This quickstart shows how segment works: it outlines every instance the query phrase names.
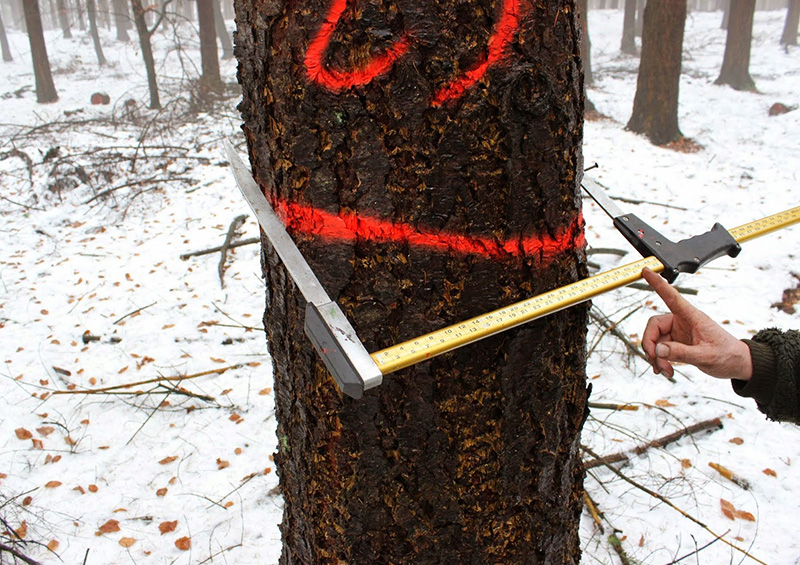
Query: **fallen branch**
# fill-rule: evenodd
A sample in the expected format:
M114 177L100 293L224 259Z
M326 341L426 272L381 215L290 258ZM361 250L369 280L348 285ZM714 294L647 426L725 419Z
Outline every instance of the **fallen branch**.
M92 389L52 391L51 395L78 394L103 394L119 390L147 384L180 381L196 378L213 374L221 374L229 370L243 367L242 363L221 368L205 371L189 375L184 375L168 377L163 376L151 379L124 384Z
M221 251L224 246L218 246L188 253L180 255L181 260L185 261L194 256L201 256ZM228 245L228 249L230 249L253 244L260 243L260 238L255 237L244 239L239 241L233 242Z
M225 265L227 258L227 253L236 235L236 231L240 228L248 217L245 215L239 215L231 222L224 242L220 251L221 255L218 267L218 271L221 288L224 288L224 279Z
M639 407L638 405L627 403L623 404L613 403L601 403L589 402L588 405L590 409L602 409L618 411L638 411Z
M601 466L607 466L611 464L626 461L632 456L636 456L641 455L652 448L663 448L670 444L675 442L684 437L693 435L708 430L716 430L721 429L723 425L719 417L704 421L702 421L634 448L634 449L610 455L584 462L584 468L589 469Z
M158 302L154 302L148 305L137 309L123 316L112 323L112 325L116 325L127 318L135 315L150 307L154 306Z
M0 553L5 552L9 553L16 558L30 565L41 565L41 563L30 558L26 556L17 550L13 547L0 542Z
M636 488L657 499L700 527L716 538L718 538L725 544L753 560L762 565L767 565L764 561L760 560L743 549L725 539L724 534L720 535L716 533L708 526L673 503L669 499L631 479L613 466L604 462L603 465L624 481ZM582 446L583 450L596 459L603 459L588 447Z

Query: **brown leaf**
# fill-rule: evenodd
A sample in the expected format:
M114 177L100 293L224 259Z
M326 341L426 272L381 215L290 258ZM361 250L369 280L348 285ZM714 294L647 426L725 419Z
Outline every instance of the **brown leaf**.
M172 521L162 522L159 526L159 530L162 535L173 531L177 528L178 520Z
M56 488L62 485L63 484L59 481L55 480L50 480L52 481L48 481L45 485L45 488Z
M164 465L166 465L173 462L178 459L178 456L169 456L159 461L159 464Z
M720 499L722 513L728 518L735 521L735 514L736 510L732 503L724 499Z
M765 475L766 475L774 477L777 477L777 473L773 470L769 468L767 468L762 471Z
M47 547L50 551L55 552L59 546L59 542L58 541L53 539L54 540L50 540L47 544Z
M14 431L18 439L23 440L31 439L34 436L31 432L24 428L18 428Z
M668 407L672 407L677 406L669 401L670 400L664 399L660 399L655 401L655 405L658 407L666 408Z
M682 468L687 469L691 467L692 467L692 463L690 459L682 459L681 462Z
M53 433L56 429L51 426L43 426L36 429L36 431L41 435L45 437L46 437Z
M99 492L97 491L99 490L96 484L91 484L88 486L88 490L93 493Z
M112 533L120 531L120 527L118 521L114 519L111 519L99 527L99 532L104 533Z
M745 442L744 441L742 438L738 437L734 437L729 440L729 442L737 445L741 445Z
M191 539L188 537L181 537L175 541L175 546L179 549L185 551L189 550L191 547Z
M755 517L750 513L745 511L740 510L736 510L734 514L736 518L742 519L748 521L754 522L755 521Z
M16 535L20 538L25 538L27 535L27 529L28 531L27 522L23 520L19 527L15 531Z
M163 497L167 494L168 490L167 488L163 487L161 488L160 488L156 491L156 495L159 497Z
M134 538L127 537L124 537L120 538L119 543L122 547L128 548L132 546L137 540Z
M230 464L228 461L222 460L219 458L217 458L216 462L218 466L218 469L221 470L226 468L230 466Z

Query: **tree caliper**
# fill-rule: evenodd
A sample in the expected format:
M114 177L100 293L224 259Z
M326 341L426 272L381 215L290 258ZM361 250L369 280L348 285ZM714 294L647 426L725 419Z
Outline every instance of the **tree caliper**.
M232 145L225 139L224 144L237 183L265 234L307 303L305 311L305 332L342 392L354 398L361 398L365 390L381 385L383 376L506 330L583 302L608 291L628 285L640 279L642 269L646 267L661 274L672 283L680 272L693 273L708 262L724 255L737 256L744 242L800 222L800 206L751 222L728 231L718 223L706 233L673 243L633 214L622 212L593 179L584 176L581 186L613 220L615 226L644 258L459 323L432 332L373 353L368 352L337 303L330 298Z

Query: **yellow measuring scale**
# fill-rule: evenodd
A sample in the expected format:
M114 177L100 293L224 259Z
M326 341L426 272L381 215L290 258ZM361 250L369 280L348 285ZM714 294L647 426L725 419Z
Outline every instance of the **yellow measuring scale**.
M643 259L618 267L477 317L424 335L373 353L371 357L384 375L410 366L430 358L580 303L611 290L628 285L640 279L642 269L646 267L660 273L665 267L656 257L648 257ZM742 243L800 222L800 206L754 221L730 230L730 234L736 242Z

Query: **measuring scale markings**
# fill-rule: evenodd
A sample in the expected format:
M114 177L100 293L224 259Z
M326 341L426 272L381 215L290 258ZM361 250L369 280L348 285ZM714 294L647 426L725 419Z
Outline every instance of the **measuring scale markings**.
M642 269L646 267L659 273L665 268L656 257L648 257L632 263L610 270L494 311L371 354L373 359L383 375L408 367L428 358L450 351L511 328L586 301L605 292L628 285L640 279ZM800 221L800 206L733 228L729 233L740 243L782 229ZM418 348L422 341L426 341L424 353ZM435 340L437 347L430 347Z

